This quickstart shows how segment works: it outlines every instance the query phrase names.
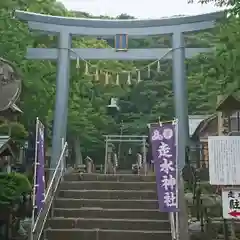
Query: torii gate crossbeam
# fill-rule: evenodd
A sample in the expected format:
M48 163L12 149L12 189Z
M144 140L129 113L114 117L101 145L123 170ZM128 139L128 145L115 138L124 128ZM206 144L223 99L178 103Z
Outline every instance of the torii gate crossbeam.
M155 60L163 58L173 60L173 78L175 111L175 115L178 120L179 137L178 146L179 169L181 170L185 163L185 147L187 146L189 137L188 122L187 97L186 86L185 66L184 62L185 58L190 58L201 52L209 51L212 49L196 48L184 48L184 33L213 28L216 20L223 17L224 12L218 12L194 16L167 18L155 20L120 20L86 19L62 17L53 16L21 11L15 11L15 17L21 20L27 21L30 29L39 31L44 34L53 34L58 35L59 44L57 48L48 49L34 48L28 48L27 55L27 59L58 60L56 101L55 105L53 139L53 145L51 164L51 168L54 168L61 151L61 138L66 136L68 105L69 75L69 67L70 59L75 59L78 57L88 60L106 59L111 60ZM112 38L118 34L127 34L129 38L139 38L151 35L171 34L172 38L172 49L130 49L125 52L118 52L111 49L71 49L71 36L76 35L108 38Z

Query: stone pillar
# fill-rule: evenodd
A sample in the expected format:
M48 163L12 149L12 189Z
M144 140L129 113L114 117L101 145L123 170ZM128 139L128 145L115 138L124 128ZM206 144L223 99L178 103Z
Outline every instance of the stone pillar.
M58 37L59 39L58 60L56 88L56 98L54 116L53 136L52 139L52 154L50 166L51 170L51 175L55 168L59 158L61 152L62 144L62 138L66 139L67 123L68 110L69 82L70 55L71 41L70 36L68 32L61 32Z
M179 183L178 187L179 201L179 216L178 220L179 240L189 240L188 227L188 213L184 193L184 184L181 172L185 164L185 160L186 148L189 143L189 130L188 113L187 90L187 85L185 69L185 56L184 37L182 32L175 32L172 37L173 57L173 80L174 92L175 112L175 116L178 120L178 140L177 149L178 165L179 177L178 181Z
M185 69L185 57L184 38L183 33L179 32L174 33L172 38L173 56L173 84L174 92L175 112L175 116L178 120L178 150L177 148L178 154L178 165L180 172L185 165L185 149L188 145L189 139L189 129L188 114L187 91L187 85Z

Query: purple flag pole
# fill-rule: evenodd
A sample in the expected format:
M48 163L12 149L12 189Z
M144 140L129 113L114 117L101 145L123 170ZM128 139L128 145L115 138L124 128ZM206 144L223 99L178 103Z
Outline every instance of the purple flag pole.
M167 123L161 124L154 124L150 126L150 131L152 150L152 154L154 165L156 177L157 188L159 209L163 212L178 212L178 194L177 187L178 177L176 144L176 140L177 136L176 131L176 125L175 121Z
M40 119L36 118L36 122L35 139L35 152L34 169L34 179L33 194L32 198L33 198L32 204L33 204L32 214L31 225L31 233L32 231L34 226L35 220L35 215L37 207L36 206L36 197L37 177L36 179L37 171L37 160L38 144L38 134L39 120Z
M44 144L44 126L39 120L38 129L38 142L37 161L36 184L37 188L36 195L36 204L38 212L42 209L44 203L45 193L45 173L44 168L45 163Z

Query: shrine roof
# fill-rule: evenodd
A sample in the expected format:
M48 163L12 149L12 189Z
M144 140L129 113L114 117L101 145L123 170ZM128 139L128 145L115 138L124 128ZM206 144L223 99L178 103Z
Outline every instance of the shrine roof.
M221 100L223 101L220 101L216 108L216 111L227 111L240 110L240 100L238 99L237 98L234 94L231 94L226 96Z

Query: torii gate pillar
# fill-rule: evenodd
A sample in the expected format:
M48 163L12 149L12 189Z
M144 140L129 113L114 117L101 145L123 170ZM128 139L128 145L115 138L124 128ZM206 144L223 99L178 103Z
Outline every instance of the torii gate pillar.
M179 169L182 170L185 164L185 147L188 146L189 135L188 108L187 89L185 67L185 48L184 37L182 32L174 32L172 38L172 46L174 50L173 53L173 79L174 97L175 111L175 115L178 120L178 144L182 145L178 149L179 165Z
M69 49L71 48L71 35L67 34L60 33L58 39L58 48L59 46L58 53L57 71L56 92L56 98L54 116L54 123L52 141L52 150L53 152L50 165L51 173L55 167L61 152L62 144L61 138L67 139L66 138L67 127L68 109L69 87L69 81L70 59L70 53Z

